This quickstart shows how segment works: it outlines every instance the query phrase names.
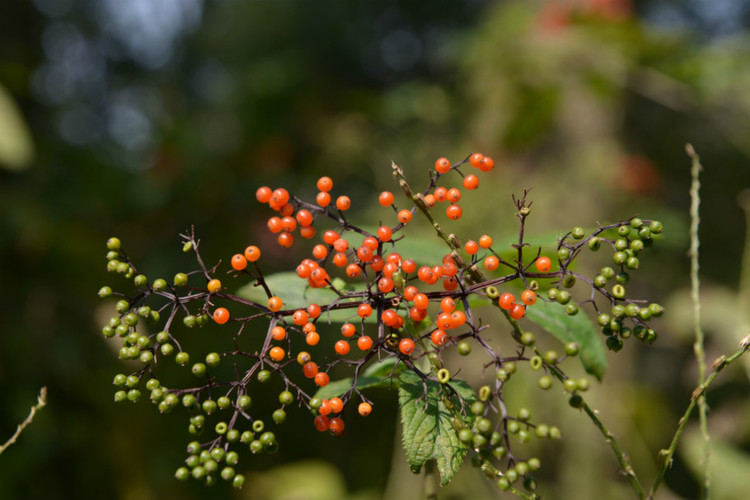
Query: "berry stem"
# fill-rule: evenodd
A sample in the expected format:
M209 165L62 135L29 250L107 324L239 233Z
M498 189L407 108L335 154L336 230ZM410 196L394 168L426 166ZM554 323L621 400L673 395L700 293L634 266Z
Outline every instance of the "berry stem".
M47 391L46 387L41 387L36 406L32 406L28 415L22 423L18 425L16 430L12 436L2 445L0 447L0 455L10 446L15 443L19 436L32 421L37 412L41 410L46 404L46 399Z

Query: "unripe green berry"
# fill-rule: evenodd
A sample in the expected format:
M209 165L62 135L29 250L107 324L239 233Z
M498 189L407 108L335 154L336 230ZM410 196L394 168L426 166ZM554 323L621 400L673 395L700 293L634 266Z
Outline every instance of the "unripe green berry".
M240 436L240 432L236 429L231 429L227 431L226 438L228 442L234 442L238 441ZM227 461L229 464L229 453L227 456ZM230 452L230 454L233 453L237 453L235 452Z
M278 398L280 403L286 405L291 404L294 400L294 395L289 391L284 391L280 393Z
M606 339L606 344L607 348L614 352L617 352L622 349L623 345L622 341L617 337L615 336L611 336Z
M228 430L228 426L226 422L218 422L215 426L215 430L216 434L221 435L225 434ZM216 450L220 450L223 454L223 449L221 448L214 448Z
M247 430L242 433L240 437L240 442L244 444L248 444L252 441L254 436L252 431Z
M195 316L193 315L186 315L183 319L183 323L186 327L191 328L195 327L197 324L197 320Z
M534 334L530 332L524 332L521 336L521 343L526 346L531 346L535 344L536 340L536 339Z
M250 442L249 446L251 453L256 454L257 454L263 451L263 445L260 441L260 440L255 439Z
M531 417L531 411L527 408L523 407L518 410L518 413L517 418L522 421L526 421L530 419Z
M176 354L175 359L176 363L180 365L181 366L186 366L189 362L190 360L189 355L187 352L181 351Z
M638 257L632 256L634 257L629 257L626 262L626 267L629 269L634 269L632 270L638 269L639 265L639 261Z
M629 235L630 231L630 227L626 225L622 225L617 228L617 233L621 236L625 236Z
M206 364L210 367L215 367L219 365L221 360L221 358L219 354L215 352L211 352L213 353L209 353L206 357Z
M173 282L175 286L182 286L186 285L188 281L188 277L187 274L183 273L176 273L173 279Z
M571 236L576 239L580 240L581 239L585 236L585 232L583 228L578 226L574 227L571 231Z
M127 393L127 399L131 401L132 402L136 402L141 399L142 394L140 390L133 388L135 389L130 389Z
M622 284L617 284L612 287L612 294L615 298L622 299L626 296L626 291Z
M477 431L483 434L490 434L492 431L492 423L489 419L485 418L478 418L475 423Z
M547 295L550 300L557 300L560 290L556 288L551 288L547 291Z
M516 482L518 478L518 474L514 469L510 469L506 471L506 478L512 483Z
M217 399L217 404L220 410L221 409L226 409L230 407L231 405L231 400L226 396L222 396Z
M461 341L457 346L457 350L458 354L462 356L466 356L471 353L471 346L468 342L464 341Z
M115 305L115 309L118 313L122 314L126 312L130 309L130 303L126 300L122 299L117 301Z
M597 322L600 326L604 326L609 324L611 320L611 316L605 313L600 313L597 318Z
M235 475L235 470L231 467L228 466L223 468L220 474L222 478L222 479L227 480L227 481L232 479Z
M201 407L202 409L205 413L210 415L216 411L218 407L217 403L213 400L209 399L202 401Z
M127 399L128 393L124 390L120 390L115 392L114 397L114 401L117 403L125 401Z
M263 431L265 426L264 421L260 420L255 420L252 425L252 428L254 432L259 433Z
M567 379L563 382L563 386L566 391L572 393L576 391L577 391L578 387L577 382L571 379Z
M626 262L626 261L628 257L626 253L621 251L620 251L613 253L612 259L616 264L620 265Z
M562 290L557 293L556 301L561 304L563 305L567 304L570 300L570 294L567 290Z
M632 303L625 305L625 312L628 317L633 317L637 316L640 309L636 304Z
M534 370L540 370L543 365L543 361L541 357L539 356L533 356L530 360L530 367Z
M512 361L504 361L502 365L503 369L505 369L508 374L511 375L515 373L516 373L517 367L516 363Z
M464 428L459 431L458 436L459 440L464 443L467 443L471 441L473 437L473 433L468 429Z
M595 251L599 250L601 246L601 239L598 237L591 237L588 242L588 246L590 250Z
M179 467L175 473L175 478L180 481L185 481L189 478L190 474L190 472L187 467Z
M629 247L629 244L627 239L623 238L618 238L615 242L615 249L618 251L623 251Z
M575 315L579 312L579 308L577 304L573 303L569 303L565 305L565 313L570 316L574 316Z
M527 463L525 462L517 462L514 468L517 473L522 476L525 476L529 471L529 467Z
M184 243L182 250L184 253L188 253L189 252L193 249L193 245L192 241L188 241Z
M146 276L142 274L140 274L135 276L134 281L135 286L139 287L143 287L147 284L148 280Z
M557 439L561 439L562 435L562 434L561 430L557 427L552 425L549 429L549 438L557 440Z
M653 304L649 304L648 308L651 313L652 317L657 317L661 316L664 310L664 308L660 305L656 303L651 303Z
M245 478L244 475L240 474L236 474L233 479L232 482L232 486L236 489L240 489L244 486L245 482Z
M662 232L663 230L663 226L661 222L656 220L654 220L649 224L649 228L651 233L658 234Z
M548 364L553 365L557 363L559 359L559 357L555 350L549 350L544 353L544 361Z
M579 353L580 347L578 343L574 342L570 342L565 345L565 349L566 355L571 356L575 356Z
M646 239L651 237L651 230L647 227L642 227L638 232L638 237L642 239Z
M271 380L271 373L267 370L259 370L257 374L257 380L262 383L265 383Z
M472 437L472 443L474 447L479 448L484 447L487 443L487 439L484 435L480 434L474 434Z
M167 289L167 283L165 279L160 278L155 280L154 281L152 285L152 286L155 291L162 291Z
M553 382L550 376L543 376L538 379L538 384L541 389L545 390L549 389L552 385Z
M502 368L497 370L496 376L497 380L503 382L507 380L510 376L505 369Z
M615 276L615 272L611 267L607 266L605 267L604 267L600 270L600 274L607 280L612 278Z
M544 424L540 424L536 426L535 430L535 434L540 438L545 438L549 436L549 433L550 429L548 425Z
M239 397L237 401L237 405L240 409L244 410L250 407L252 402L251 397L247 395L243 395Z
M206 365L203 363L194 363L191 369L192 373L196 376L204 376L206 372Z
M563 247L558 249L557 254L558 259L562 262L563 262L567 261L570 257L570 251L567 247Z
M284 422L286 419L286 412L282 409L278 409L273 412L272 417L272 418L276 424L280 424Z
M507 491L510 487L510 482L505 476L498 478L497 483L497 487L502 491Z
M160 347L160 351L163 356L171 356L174 352L174 346L170 344L162 344Z
M235 451L230 451L226 454L225 461L228 465L236 465L239 461L239 454ZM229 433L226 435L229 436ZM231 430L235 430L237 429L233 429Z
M474 401L470 407L472 414L477 415L481 415L484 413L485 409L485 405L483 402L479 401Z
M518 433L520 429L520 425L517 421L513 420L508 420L507 423L507 429L509 433L514 434Z
M576 277L572 274L566 274L563 278L563 285L567 288L572 288L576 283Z
M569 400L569 404L571 407L579 409L583 407L584 402L582 397L581 396L577 394L573 394L570 398Z
M99 289L98 294L99 297L104 298L110 297L112 294L112 289L108 286L104 286Z
M259 438L261 442L264 446L265 447L271 444L276 441L276 438L274 433L269 431L265 431Z
M118 237L112 237L107 240L107 241L106 245L108 250L115 251L119 250L121 247L121 243Z
M192 394L184 394L181 399L182 405L187 408L191 407L195 404L196 400L195 396Z
M645 245L644 244L642 240L632 240L630 243L630 248L633 252L637 253L643 250Z

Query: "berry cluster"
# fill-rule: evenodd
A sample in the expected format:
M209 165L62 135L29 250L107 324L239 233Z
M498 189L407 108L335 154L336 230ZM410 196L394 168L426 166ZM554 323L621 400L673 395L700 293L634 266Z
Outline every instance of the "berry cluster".
M161 413L182 405L189 415L189 433L197 436L212 428L204 442L194 441L188 445L186 463L175 472L178 479L196 478L210 485L220 477L240 488L246 479L235 471L241 446L253 453L273 453L279 446L275 433L267 428L267 408L251 409L255 384L275 380L284 386L270 418L276 425L284 423L288 406L295 404L311 411L312 428L338 436L344 435L352 404L363 418L376 410L362 390L380 385L398 386L405 429L418 418L448 418L456 443L447 459L439 449L430 459L447 460L451 465L439 468L446 483L467 451L472 450L473 461L504 490L527 496L513 485L520 480L527 491L535 489L534 473L541 465L537 458L521 459L513 448L534 438L561 438L559 427L532 421L530 408L509 409L502 396L506 385L526 367L539 374L538 385L548 390L558 379L574 407L581 407L588 380L568 378L559 363L583 349L577 341L563 342L564 354L536 347L536 336L519 323L524 317L543 325L537 314L575 316L583 305L592 307L610 350L618 351L630 335L651 343L657 336L647 323L663 308L627 297L625 288L630 272L638 268L640 255L663 229L660 222L636 219L599 227L588 234L578 226L559 240L556 255L550 256L524 242L525 221L531 212L526 192L515 203L520 229L511 260L501 255L490 234L475 234L463 244L455 234L445 233L432 211L440 202L445 204L445 225L462 217L462 188L449 187L457 175L464 191L477 191L480 175L494 169L492 158L476 153L454 164L445 158L436 160L425 190L415 193L396 164L392 171L406 199L403 206L390 191L381 192L376 201L393 214L372 231L354 224L345 216L353 202L347 195L333 196L333 182L328 176L318 179L316 202L303 201L282 188L259 187L255 197L274 211L266 224L282 248L295 245L295 234L312 241L309 256L298 263L293 274L265 275L260 268L262 250L253 244L230 257L229 277L251 284L233 295L218 278L222 263L210 268L204 264L194 232L183 235L183 252L195 254L198 269L176 274L170 282L162 278L151 280L137 270L116 237L108 240L107 269L133 281L134 289L129 295L102 286L100 297L116 296L115 313L103 330L104 336L121 338L120 358L140 363L132 373L115 375L115 401L139 401L144 387ZM401 254L409 223L419 213L428 219L446 250L436 262L428 256ZM494 377L476 391L454 376L461 367L447 367L445 353L451 348L464 357L478 347ZM214 323L230 334L217 337L217 350L195 360L183 345L189 344L188 330ZM584 250L597 250L604 245L613 248L612 264L591 279L572 270L571 264ZM189 371L200 383L178 388L156 378L169 358ZM493 335L506 335L507 329L493 329L479 314L499 310L509 324L514 350L501 349ZM413 470L419 470L425 459L410 458L413 437L405 431L404 442ZM292 288L306 290L303 301L285 299ZM579 282L587 285L581 300L574 299L571 289ZM352 377L332 381L333 367L337 375L347 368Z

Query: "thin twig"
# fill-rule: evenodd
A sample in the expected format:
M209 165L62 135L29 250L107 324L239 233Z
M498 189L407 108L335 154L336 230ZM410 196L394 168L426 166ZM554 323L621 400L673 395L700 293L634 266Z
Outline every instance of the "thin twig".
M10 446L15 443L17 439L24 430L32 421L37 412L43 408L46 404L47 388L42 386L38 397L37 404L31 407L29 414L23 422L17 426L17 428L15 432L7 442L0 446L0 455Z
M691 144L686 144L686 151L692 160L691 175L692 180L690 189L691 205L690 210L691 224L690 229L691 285L691 297L693 302L695 339L694 349L699 371L698 379L699 385L706 381L706 366L704 344L704 335L701 325L700 283L699 274L699 237L698 233L700 220L699 210L700 204L700 184L699 175L702 168L699 157ZM703 499L710 500L710 493L711 480L709 468L710 450L710 438L707 425L707 406L704 395L700 395L698 399L700 432L703 440Z
M673 456L682 433L686 427L689 418L695 407L704 396L709 387L721 371L750 350L750 335L747 335L740 343L738 350L728 357L722 355L712 364L712 371L705 381L698 386L692 393L690 403L679 421L679 424L668 449L661 450L659 454L660 469L650 490L647 498L651 500L659 486L667 470L671 465Z

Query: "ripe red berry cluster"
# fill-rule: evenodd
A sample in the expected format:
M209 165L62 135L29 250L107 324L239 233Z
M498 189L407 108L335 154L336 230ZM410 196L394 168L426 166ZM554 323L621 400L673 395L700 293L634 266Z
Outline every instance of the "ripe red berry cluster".
M545 308L550 315L562 305L565 315L575 315L583 304L592 308L610 349L617 351L631 334L651 343L656 336L647 321L663 312L660 306L630 299L625 292L629 272L638 268L640 255L662 230L659 222L636 219L600 227L589 233L577 227L558 241L557 252L530 247L524 240L525 221L531 212L526 193L514 202L520 230L517 241L498 245L490 235L470 232L462 244L455 231L443 232L462 216L462 190L450 184L459 178L464 190L480 196L479 177L495 168L492 158L476 153L454 164L442 157L435 162L426 189L414 192L398 166L392 169L404 197L385 190L377 196L377 204L390 210L374 231L353 224L343 213L354 208L350 196L335 194L332 178L320 177L315 202L301 200L284 188L259 187L255 197L274 211L266 224L282 248L294 246L297 229L309 248L309 255L295 264L294 275L264 275L261 266L262 249L251 244L210 269L204 264L194 232L183 235L183 251L194 254L199 268L167 279L149 279L136 268L115 237L108 240L108 269L133 280L134 289L126 294L102 287L100 297L116 296L115 313L103 329L104 336L121 338L120 359L140 362L135 372L115 376L115 401L139 401L144 388L162 413L182 406L189 413L188 433L199 436L211 429L203 442L191 441L186 462L175 474L178 479L196 478L210 485L220 477L241 488L245 477L235 471L243 444L251 453L274 452L280 445L268 422L284 423L288 406L294 403L311 411L312 428L338 436L346 435L346 420L355 412L368 417L375 409L358 384L359 376L390 361L390 369L381 378L395 386L408 384L404 371L417 375L428 399L428 387L436 387L461 444L455 453L473 452L473 460L505 490L521 479L526 489L533 490L539 459L521 459L512 449L534 438L560 438L558 427L532 421L530 409L523 407L512 413L502 398L506 384L526 371L539 372L538 385L547 390L558 380L578 408L584 404L580 394L590 386L587 379L572 380L561 368L561 360L579 354L579 344L565 341L562 356L553 349L542 351L525 324L529 308ZM492 367L493 381L467 393L455 404L458 367L447 367L443 359L448 348L468 357L476 347L484 355L484 367ZM407 228L417 214L428 219L436 231L435 245L446 249L437 260L399 250L409 236ZM604 245L613 248L613 263L591 279L573 271L571 264L585 249L596 250ZM190 329L211 324L230 334L217 336L216 350L197 357L189 353ZM277 408L252 408L256 384L276 383L280 389ZM498 348L498 336L508 336L508 327L492 329L482 316L495 308L507 318L514 350ZM169 358L192 373L192 384L179 379L166 385L157 376ZM236 295L220 278L228 274L232 283L252 284ZM290 296L317 297L306 302L285 302L291 288L306 290ZM587 284L578 301L571 292L577 281ZM352 375L345 387L331 381L346 372ZM440 203L445 204L444 224L432 211ZM516 255L512 260L500 254L510 247Z

